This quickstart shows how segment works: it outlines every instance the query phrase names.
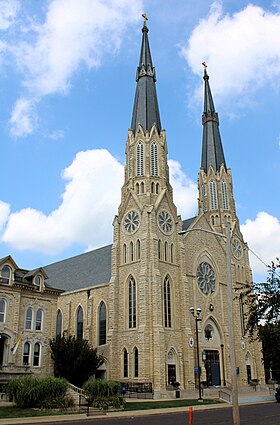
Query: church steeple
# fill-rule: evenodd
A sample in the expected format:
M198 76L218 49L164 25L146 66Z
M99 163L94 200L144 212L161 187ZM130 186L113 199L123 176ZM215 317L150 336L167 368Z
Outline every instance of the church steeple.
M203 78L205 82L204 85L204 111L202 116L203 132L202 156L201 163L201 169L202 167L207 175L210 165L215 172L219 171L222 164L223 164L226 171L226 165L219 129L219 123L218 114L216 113L212 96L209 83L209 77L206 70L206 65L204 62L204 74Z
M142 43L139 64L137 71L136 78L137 84L133 112L131 127L134 133L135 133L139 124L142 126L144 133L151 130L154 123L158 132L161 132L161 125L155 83L156 81L155 68L153 67L148 37L148 28L146 24L146 15L144 15L144 22L142 30Z

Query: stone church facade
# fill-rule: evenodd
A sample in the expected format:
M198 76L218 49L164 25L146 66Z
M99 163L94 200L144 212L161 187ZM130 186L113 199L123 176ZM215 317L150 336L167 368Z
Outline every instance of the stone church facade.
M156 79L148 39L148 29L145 22L142 29L142 40L132 120L125 147L126 157L124 183L121 192L121 202L113 222L113 244L108 246L31 271L19 269L11 256L0 260L0 362L3 372L22 367L38 374L51 375L51 364L48 340L57 334L74 335L78 338L86 338L106 359L97 376L130 384L152 385L155 397L164 396L178 381L182 391L194 389L198 375L197 350L201 369L201 380L208 386L231 386L229 329L233 322L238 386L246 386L252 378L264 383L264 374L259 343L250 343L245 333L246 321L246 306L241 290L252 281L247 246L240 231L233 193L231 171L226 165L219 129L218 115L215 110L206 67L204 71L204 97L202 157L198 180L198 215L184 221L178 215L169 178L166 134L161 125L156 89ZM227 224L230 223L230 262L233 291L233 315L229 317L227 262L229 258L226 248L225 238ZM191 313L199 311L199 318Z

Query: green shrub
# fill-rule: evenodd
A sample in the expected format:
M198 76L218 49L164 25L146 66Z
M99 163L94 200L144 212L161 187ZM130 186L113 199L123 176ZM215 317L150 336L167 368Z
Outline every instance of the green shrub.
M109 381L98 379L90 379L84 384L83 388L88 396L94 399L98 397L109 397L116 396L120 393L121 385L121 384L115 381Z
M119 409L125 406L125 399L122 397L118 396L114 395L116 396L104 397L99 397L95 398L92 404L92 406L98 408L102 410L107 410L110 408Z
M74 408L75 404L73 399L69 397L61 396L59 396L59 397L47 399L43 401L40 407L42 409L50 410L51 409L55 409L64 410L72 408Z
M24 377L18 378L9 381L5 387L5 391L8 395L10 400L14 401L18 407L26 408L27 407L35 407L39 408L48 400L53 400L60 397L65 397L67 391L68 385L67 381L65 379L57 378L35 378L31 376Z

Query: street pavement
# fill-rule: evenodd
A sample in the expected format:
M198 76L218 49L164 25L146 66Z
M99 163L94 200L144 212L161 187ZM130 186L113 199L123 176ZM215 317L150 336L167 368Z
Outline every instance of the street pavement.
M0 425L30 424L30 425L46 423L50 424L73 425L79 420L79 424L107 425L111 424L118 425L188 425L188 415L189 407L181 407L179 408L171 408L131 411L108 412L106 415L102 414L95 414L87 417L86 413L44 417L21 418L7 419L0 419ZM273 425L280 424L280 404L273 401L254 404L243 404L240 408L241 425ZM198 406L193 406L193 425L232 425L232 418L231 405L225 404Z

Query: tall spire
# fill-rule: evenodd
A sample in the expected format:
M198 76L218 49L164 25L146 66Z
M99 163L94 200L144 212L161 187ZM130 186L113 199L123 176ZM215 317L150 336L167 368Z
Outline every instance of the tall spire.
M144 132L150 131L154 123L159 133L161 126L155 83L156 81L155 68L153 67L151 55L148 38L148 28L146 24L147 17L143 13L144 21L142 32L142 43L139 64L137 70L136 79L137 83L131 127L135 134L139 123L143 128Z
M218 114L216 113L212 96L209 83L209 77L206 70L207 66L204 61L204 74L203 78L205 82L204 87L204 111L202 116L203 132L202 156L201 163L201 169L202 167L207 175L210 165L214 170L215 172L220 170L221 165L223 164L226 170L226 165L219 129L219 123Z

